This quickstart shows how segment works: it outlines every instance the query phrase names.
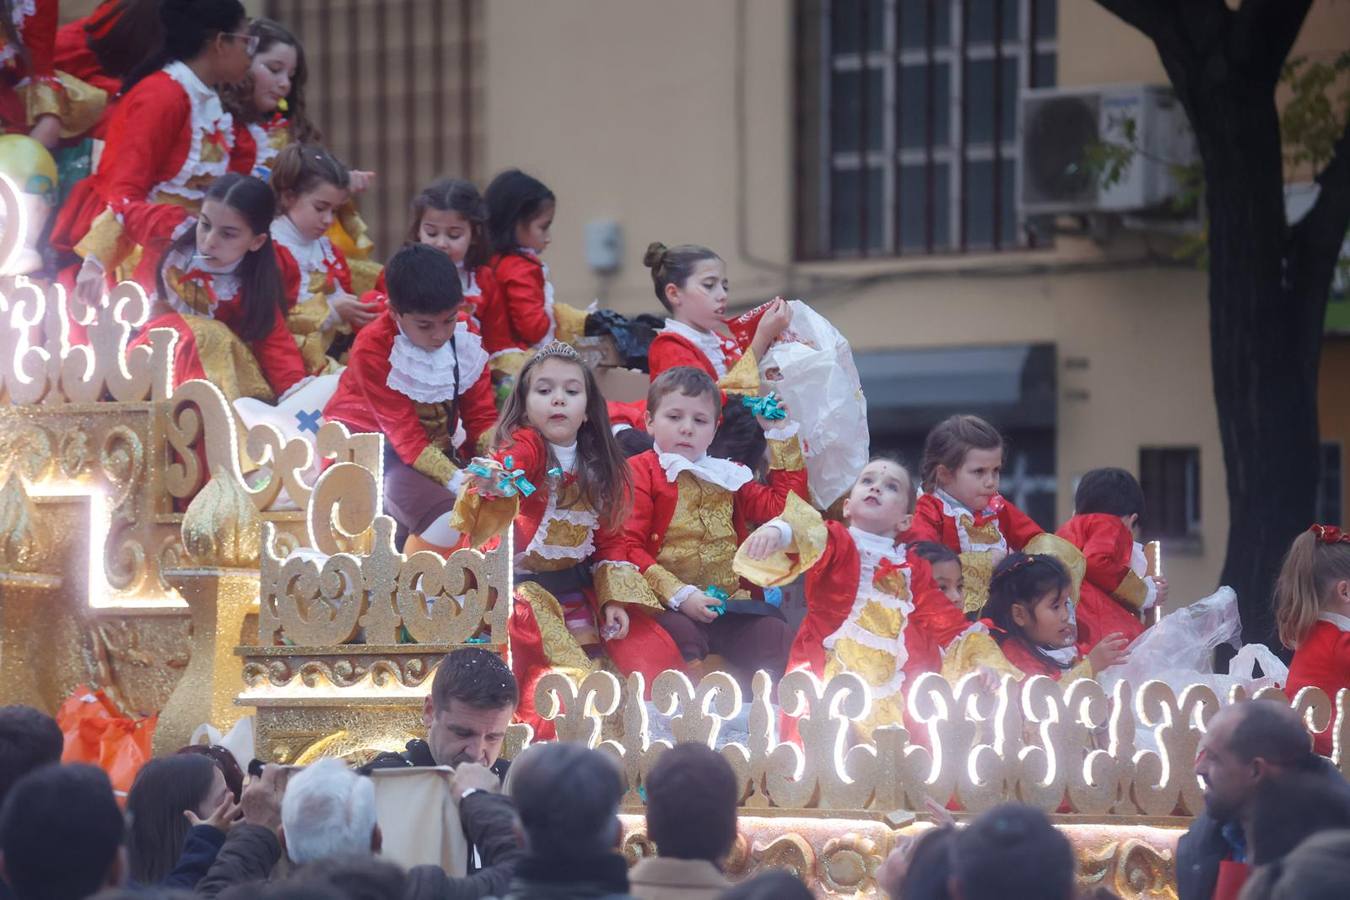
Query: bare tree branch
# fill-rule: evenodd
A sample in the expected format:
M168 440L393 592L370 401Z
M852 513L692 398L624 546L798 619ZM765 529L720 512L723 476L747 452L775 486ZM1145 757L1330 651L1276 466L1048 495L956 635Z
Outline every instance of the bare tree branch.
M1250 69L1273 83L1278 80L1283 66L1308 14L1312 0L1243 0L1233 17L1232 28L1229 35L1228 52L1234 64Z

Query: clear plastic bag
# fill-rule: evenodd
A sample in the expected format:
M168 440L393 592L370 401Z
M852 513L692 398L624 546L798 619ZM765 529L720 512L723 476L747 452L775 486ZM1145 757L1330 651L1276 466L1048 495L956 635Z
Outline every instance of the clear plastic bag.
M869 458L870 443L865 400L848 341L822 316L797 299L789 302L792 311L791 332L798 339L778 342L770 348L763 363L764 371L778 370L779 379L769 385L782 397L792 419L799 424L813 502L825 509L849 490Z
M1268 686L1282 686L1287 677L1287 667L1263 644L1250 644L1242 647L1231 662L1229 674L1215 674L1212 663L1214 651L1221 643L1235 644L1240 640L1241 624L1235 591L1225 585L1212 595L1168 614L1132 642L1126 662L1103 671L1097 678L1109 692L1118 681L1125 680L1137 688L1149 681L1164 681L1179 695L1188 685L1199 683L1208 685L1222 698L1233 688L1239 685L1251 693ZM1254 666L1261 665L1262 677L1254 676Z

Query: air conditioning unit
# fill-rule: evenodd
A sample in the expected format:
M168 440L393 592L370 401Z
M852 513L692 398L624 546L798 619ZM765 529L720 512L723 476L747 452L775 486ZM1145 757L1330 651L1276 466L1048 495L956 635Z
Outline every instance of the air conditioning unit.
M1018 200L1022 217L1075 213L1134 213L1160 208L1178 193L1179 186L1172 167L1191 164L1196 158L1195 141L1184 111L1170 87L1146 85L1114 85L1101 87L1029 89L1020 96L1020 143L1018 177ZM1101 175L1088 164L1092 147L1104 144L1134 147L1134 152L1120 179L1108 187L1103 187Z

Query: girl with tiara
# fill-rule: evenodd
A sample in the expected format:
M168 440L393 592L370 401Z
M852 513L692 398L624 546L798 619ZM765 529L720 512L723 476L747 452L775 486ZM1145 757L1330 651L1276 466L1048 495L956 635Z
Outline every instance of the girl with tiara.
M569 344L554 342L542 348L525 364L502 410L491 458L460 497L452 524L467 535L469 546L479 547L510 526L513 530L515 593L510 620L511 664L521 687L518 717L535 727L536 738L554 738L554 725L538 717L534 704L535 684L544 673L555 668L580 676L598 667L598 657L606 653L622 673L642 672L649 686L662 670L683 668L679 650L656 620L663 608L627 556L622 528L632 506L632 475L611 431L603 400L591 371Z
M271 229L284 275L288 310L287 324L300 348L309 374L324 374L336 371L343 346L333 347L340 334L347 337L376 319L382 310L378 304L367 304L353 294L351 273L344 254L326 235L340 208L349 198L350 177L347 168L324 148L311 144L290 144L276 156L270 184L278 199L278 212Z

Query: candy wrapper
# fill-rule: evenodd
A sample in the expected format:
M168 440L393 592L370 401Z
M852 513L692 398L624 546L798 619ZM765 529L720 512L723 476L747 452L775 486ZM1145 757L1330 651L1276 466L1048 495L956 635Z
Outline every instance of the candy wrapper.
M791 339L777 342L768 350L761 370L778 374L773 386L793 420L799 424L813 502L820 508L827 508L849 490L869 458L869 436L865 400L848 341L824 318L800 301L789 301L792 310Z

